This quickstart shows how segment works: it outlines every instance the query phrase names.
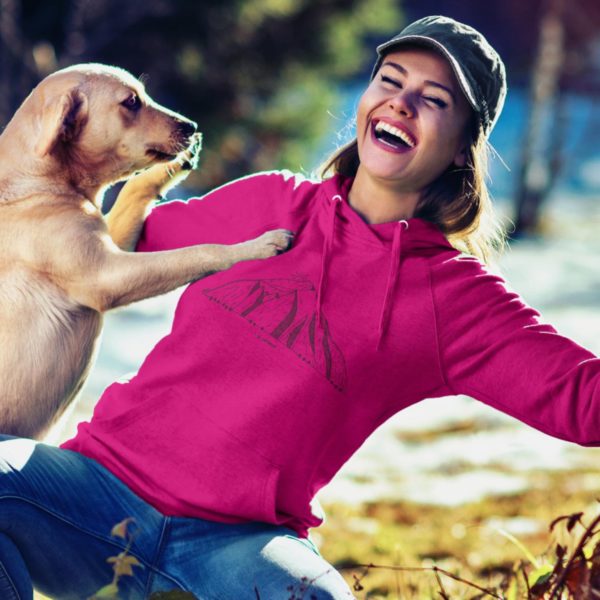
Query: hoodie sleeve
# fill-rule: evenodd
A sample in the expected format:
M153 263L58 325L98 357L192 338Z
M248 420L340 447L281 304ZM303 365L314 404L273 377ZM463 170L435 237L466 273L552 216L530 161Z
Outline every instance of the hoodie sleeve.
M591 352L557 333L553 327L540 321L540 314L525 304L518 295L508 290L500 277L490 274L476 258L458 256L432 268L434 303L437 323L441 368L451 391L456 394L464 394L480 400L552 436L584 445L600 445L600 360Z
M286 171L274 171L254 174L226 184L199 198L192 198L186 201L174 200L155 206L146 219L136 250L145 252L167 250L203 243L233 244L254 238L271 229L289 228L288 214L300 200L298 190L306 188L308 180Z

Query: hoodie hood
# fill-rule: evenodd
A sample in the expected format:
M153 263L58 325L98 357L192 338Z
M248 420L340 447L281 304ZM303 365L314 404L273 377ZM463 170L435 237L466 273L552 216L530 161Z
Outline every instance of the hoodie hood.
M369 224L349 205L348 194L353 182L353 178L348 178L338 175L324 181L321 187L323 194L322 201L326 204L331 204L337 196L339 204L337 213L338 217L337 221L351 234L379 246L391 246L398 223L405 223L409 225L405 227L407 233L403 238L402 246L404 251L422 253L429 255L435 254L441 250L453 248L437 225L433 223L420 218L414 218L377 224Z
M339 174L323 182L322 203L327 214L325 222L320 278L317 293L317 314L322 325L322 302L325 295L330 256L335 250L335 240L338 232L354 237L380 248L388 248L390 256L388 277L384 295L381 300L381 305L377 341L377 351L380 348L389 324L390 312L399 281L399 273L403 257L408 254L417 254L428 256L444 250L453 248L437 225L419 218L412 218L378 224L369 224L349 205L348 194L353 182L353 178L344 178Z

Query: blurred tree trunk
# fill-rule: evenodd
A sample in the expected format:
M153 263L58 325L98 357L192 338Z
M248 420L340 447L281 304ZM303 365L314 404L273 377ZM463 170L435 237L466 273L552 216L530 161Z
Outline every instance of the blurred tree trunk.
M19 26L21 6L20 0L0 0L0 128L6 125L12 116L14 110L28 93L37 78L36 69Z
M145 0L141 2L128 2L124 3L116 0L71 0L65 22L64 38L65 42L56 68L61 68L88 60L108 46L119 42L121 36L126 35L130 31L134 31L141 22L150 17L159 17L171 14L177 10L177 6L169 6L168 0ZM90 23L95 23L95 27L89 27Z
M560 89L559 82L564 61L564 49L563 0L548 0L546 10L541 20L537 56L533 68L530 97L530 111L523 145L516 197L516 220L515 237L537 232L539 226L541 206L551 190L555 182L563 161L562 152L566 136L566 113L564 105L564 96Z

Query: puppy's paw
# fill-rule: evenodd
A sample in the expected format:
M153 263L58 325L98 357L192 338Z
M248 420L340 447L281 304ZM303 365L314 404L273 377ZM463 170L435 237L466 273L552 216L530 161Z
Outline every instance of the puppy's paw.
M190 146L182 152L178 154L176 158L166 163L155 164L135 177L142 185L146 185L149 193L159 197L164 195L172 188L186 179L190 172L198 166L199 157L202 145L202 136L199 132L192 136Z
M190 170L195 170L198 166L200 153L202 148L202 133L196 133L191 138L190 145L184 150L172 161L167 164L167 171L172 178L180 176L186 177Z
M202 149L202 133L195 133L192 137L189 147L181 154L183 160L182 163L182 169L187 170L195 170L198 166L200 153Z
M255 239L245 243L243 245L248 253L247 259L251 259L266 258L277 255L287 250L291 247L295 234L289 230L281 229L269 231Z

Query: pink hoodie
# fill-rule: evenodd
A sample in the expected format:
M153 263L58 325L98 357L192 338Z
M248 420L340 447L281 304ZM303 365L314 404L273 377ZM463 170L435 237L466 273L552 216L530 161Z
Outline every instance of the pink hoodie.
M150 213L138 250L165 250L197 243L236 243L280 226L297 232L293 249L270 259L245 262L190 285L179 300L171 333L157 344L131 382L110 385L97 404L92 421L80 424L77 436L62 446L98 460L163 514L196 517L231 523L257 520L291 527L303 536L323 519L311 509L311 500L376 428L396 412L425 398L467 393L551 435L589 445L600 443L599 399L600 359L539 321L539 314L506 289L501 279L488 273L479 261L455 251L436 226L419 218L368 226L346 201L351 181L336 177L319 184L282 171L254 175L228 184L199 199L163 204Z

